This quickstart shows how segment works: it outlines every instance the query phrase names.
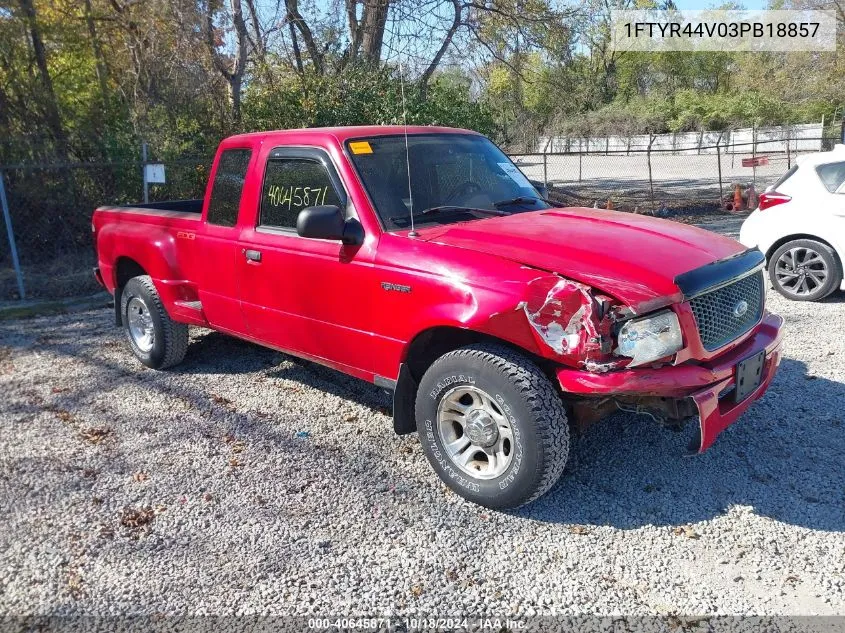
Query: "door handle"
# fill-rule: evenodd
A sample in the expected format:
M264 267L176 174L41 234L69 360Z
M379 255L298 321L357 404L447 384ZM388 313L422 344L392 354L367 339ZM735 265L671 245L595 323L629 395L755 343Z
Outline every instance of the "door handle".
M251 249L243 249L243 253L247 260L254 262L260 262L262 256L260 251Z

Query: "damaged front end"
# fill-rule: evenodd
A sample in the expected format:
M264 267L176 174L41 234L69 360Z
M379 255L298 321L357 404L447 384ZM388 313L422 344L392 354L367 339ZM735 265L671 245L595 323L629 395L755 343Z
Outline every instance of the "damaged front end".
M523 311L538 345L545 350L545 356L569 368L570 372L586 378L592 376L598 381L616 374L617 370L630 370L648 364L653 371L663 364L671 363L674 353L683 346L683 338L677 316L669 308L641 317L636 316L631 309L584 284L560 277L545 276L531 282L528 298L517 307ZM668 397L654 393L630 394L622 390L618 393L606 393L593 397L587 393L569 394L567 399L573 423L581 431L603 418L620 411L647 415L660 424L669 427L680 427L697 413L695 403L687 398Z
M627 359L612 358L613 340L613 331L616 321L613 301L610 297L596 293L589 286L567 279L555 276L540 277L529 284L527 299L518 305L517 309L523 311L540 348L550 351L549 355L568 365L582 367L588 371L604 371L628 365Z

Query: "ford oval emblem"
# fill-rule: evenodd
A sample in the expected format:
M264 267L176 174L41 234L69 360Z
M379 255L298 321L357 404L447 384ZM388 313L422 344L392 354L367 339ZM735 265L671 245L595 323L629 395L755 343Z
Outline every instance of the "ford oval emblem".
M732 312L735 318L740 318L744 316L747 312L749 307L747 302L743 300L739 300L735 305Z

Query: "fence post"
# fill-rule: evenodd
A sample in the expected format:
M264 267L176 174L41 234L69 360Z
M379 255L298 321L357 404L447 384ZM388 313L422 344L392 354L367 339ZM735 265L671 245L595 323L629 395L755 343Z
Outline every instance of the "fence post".
M752 127L752 157L756 159L757 149L757 133L756 122ZM752 168L752 183L756 190L756 161Z
M142 142L142 166L143 188L143 201L145 205L149 203L148 187L146 167L147 163L148 155L148 145L146 142Z
M733 134L733 130L729 130L729 139L730 137L729 145L732 144L733 146L730 152L731 154L731 169L735 168L734 167L734 162L736 151L736 144L735 135Z
M652 210L652 214L655 214L654 189L653 184L651 156L652 145L656 137L650 133L649 134L650 139L649 144L647 150L647 158L649 179L650 191L650 197Z
M724 202L723 185L721 163L721 156L720 145L723 133L721 131L717 141L716 147L717 153L717 163L719 186L719 202L720 208Z
M757 131L756 124L752 124L752 157L756 157L757 141Z
M578 174L578 183L582 182L582 140L583 139L579 138L579 145L578 156L579 160L578 165L579 165Z
M791 135L789 129L787 129L786 147L787 161L787 166L789 170L791 167L791 151L790 147L791 143Z
M543 181L546 186L548 186L548 170L547 157L547 153L543 152Z
M549 146L551 142L551 135L544 147L543 156L543 173L544 177L543 181L545 186L548 187L548 167L547 158Z
M2 209L5 222L13 265L16 275L20 300L25 300L25 291L22 273L19 260L12 224L5 188L5 173L0 169L0 205L2 205Z

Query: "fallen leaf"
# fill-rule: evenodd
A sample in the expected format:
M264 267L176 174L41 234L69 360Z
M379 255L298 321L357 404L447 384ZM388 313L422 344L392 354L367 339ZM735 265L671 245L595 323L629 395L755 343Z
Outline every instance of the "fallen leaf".
M415 596L415 597L419 597L423 593L423 589L422 586L418 585L413 585L411 588L411 594Z
M586 526L578 525L568 526L568 530L571 534L580 535L587 535L592 532Z
M78 570L70 570L67 576L67 584L70 595L76 599L80 598L83 594L83 584L82 577Z
M125 527L135 529L140 528L152 522L156 516L154 510L148 506L141 508L131 508L127 506L123 510L120 516L120 524Z
M700 534L699 534L690 526L679 526L673 529L673 533L676 535L682 535L692 539L696 539L700 538Z
M82 430L79 434L82 439L93 444L99 444L108 438L112 433L112 429L104 428L90 427Z
M148 480L149 478L148 474L146 472L140 471L135 473L134 473L132 477L134 481L138 482L142 482Z

